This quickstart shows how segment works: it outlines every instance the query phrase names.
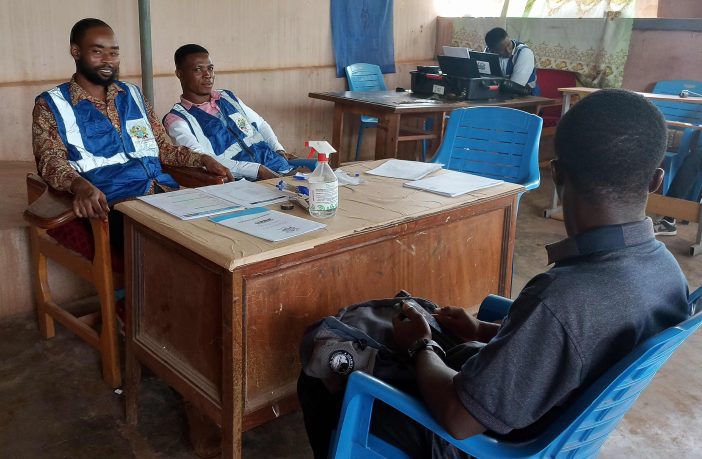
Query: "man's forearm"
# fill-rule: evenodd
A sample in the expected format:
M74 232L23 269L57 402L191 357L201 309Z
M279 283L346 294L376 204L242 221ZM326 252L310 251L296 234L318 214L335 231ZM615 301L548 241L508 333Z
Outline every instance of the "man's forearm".
M431 413L446 430L456 438L463 439L484 432L485 428L472 417L462 404L455 390L453 380L456 372L444 364L437 354L428 350L417 352L415 359L416 377L422 397Z

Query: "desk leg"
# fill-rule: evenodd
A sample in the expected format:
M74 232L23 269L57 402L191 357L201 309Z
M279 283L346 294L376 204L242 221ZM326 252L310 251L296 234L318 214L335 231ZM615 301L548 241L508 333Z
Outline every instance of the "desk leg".
M344 106L335 103L334 112L332 140L332 147L337 151L337 155L331 155L331 166L334 168L338 167L341 161L340 157L341 151L341 144L343 140L344 112ZM350 156L348 160L352 159Z
M432 114L433 129L432 133L437 137L431 140L426 156L426 160L431 160L435 155L443 140L445 129L445 112L441 112Z
M138 423L138 398L141 375L141 365L134 353L133 345L136 335L134 328L136 320L133 302L135 287L132 276L133 256L133 248L135 236L134 224L129 217L125 217L124 222L124 230L125 278L126 300L125 308L126 312L125 364L126 378L124 391L125 401L125 415L127 424L134 426Z
M558 197L556 187L554 186L552 198L551 207L544 210L544 218L552 218L556 214L560 214L561 212L560 206L558 204ZM571 102L571 94L564 94L562 108L562 116L569 110Z
M383 114L379 119L376 136L375 159L396 158L398 150L398 144L400 121L400 114Z
M125 396L125 412L127 424L134 426L138 423L138 396L141 374L141 365L136 358L133 351L132 352L129 338L126 344L126 371ZM128 332L126 336L131 336Z
M222 337L223 341L222 364L223 378L222 383L222 459L232 459L241 457L242 420L245 394L243 382L244 374L243 358L244 354L243 323L244 317L242 308L243 294L242 279L238 277L232 281L228 277L223 286L222 317L223 324Z

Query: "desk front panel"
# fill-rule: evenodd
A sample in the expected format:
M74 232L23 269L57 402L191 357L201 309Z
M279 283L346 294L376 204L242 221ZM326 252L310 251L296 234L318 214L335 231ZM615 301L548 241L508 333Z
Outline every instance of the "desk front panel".
M429 298L441 305L458 305L473 310L488 293L506 294L510 293L516 193L444 211L324 243L310 249L273 258L240 267L231 272L126 217L127 269L131 324L128 343L136 358L229 431L247 430L295 407L295 384L299 370L298 348L304 329L314 321L337 312L343 306L368 299L389 297L404 289L415 295Z

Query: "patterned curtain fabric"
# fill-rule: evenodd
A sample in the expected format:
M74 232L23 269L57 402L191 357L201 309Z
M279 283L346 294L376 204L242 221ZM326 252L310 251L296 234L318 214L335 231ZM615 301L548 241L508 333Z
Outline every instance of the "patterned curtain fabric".
M542 18L602 18L606 16L608 12L615 12L619 13L620 17L634 17L635 0L527 0L524 10L523 17Z
M564 70L575 72L579 82L583 86L606 88L621 87L625 63L627 58L633 22L633 18L604 19L562 19L540 18L453 18L452 46L463 46L482 51L484 47L484 34L493 27L504 27L512 38L528 44L537 57L537 68Z

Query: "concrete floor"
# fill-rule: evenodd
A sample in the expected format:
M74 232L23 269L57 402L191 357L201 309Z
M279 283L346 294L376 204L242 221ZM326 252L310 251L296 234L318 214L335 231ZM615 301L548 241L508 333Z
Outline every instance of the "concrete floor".
M174 393L155 377L146 376L141 388L140 423L136 429L124 424L122 396L112 392L101 382L97 354L73 336L61 330L55 340L41 340L33 316L0 320L0 458L196 458L188 442L183 409ZM697 333L675 354L603 447L600 458L657 458L670 454L683 458L702 457L702 441L695 433L702 430L702 415L698 385L702 385L702 354L694 350L702 344L702 333ZM530 277L546 269L545 244L562 238L565 234L561 222L540 218L541 210L547 205L551 190L549 180L546 176L541 189L527 194L522 201L518 223L514 288L517 293ZM293 413L243 435L243 456L253 458L311 458L300 414ZM696 232L696 224L682 228L678 236L663 239L681 264L692 289L702 284L702 256L694 259L687 256L687 249Z

